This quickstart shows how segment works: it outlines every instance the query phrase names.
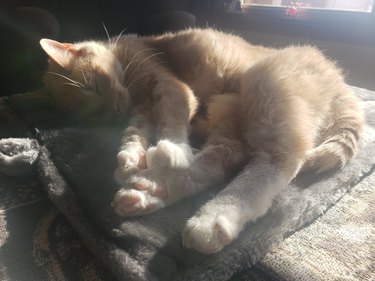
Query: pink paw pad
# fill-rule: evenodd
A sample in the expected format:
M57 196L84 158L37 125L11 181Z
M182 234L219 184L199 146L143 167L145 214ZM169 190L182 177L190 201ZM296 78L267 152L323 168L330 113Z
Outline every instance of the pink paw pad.
M149 214L163 207L164 207L164 198L168 197L168 192L166 186L160 182L153 182L143 178L136 178L136 177L131 180L130 184L134 187L131 189L123 189L119 190L115 196L114 200L112 204L116 213L121 216L125 217L129 216L144 215Z

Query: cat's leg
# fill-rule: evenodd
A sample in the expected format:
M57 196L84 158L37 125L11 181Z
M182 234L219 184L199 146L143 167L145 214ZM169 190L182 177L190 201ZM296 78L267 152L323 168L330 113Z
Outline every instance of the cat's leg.
M159 81L153 89L152 98L153 102L151 116L153 126L157 144L146 151L142 150L142 156L148 169L137 173L124 182L124 186L119 190L114 199L113 204L116 212L122 216L146 214L170 203L177 196L171 196L174 191L176 185L181 186L180 179L184 178L184 174L193 160L193 154L191 148L188 143L188 138L189 122L194 114L197 107L197 101L192 91L187 85L172 77L167 77L165 80ZM139 148L139 141L131 141L129 146ZM168 184L168 199L165 200L166 188ZM168 178L168 183L162 183L162 178ZM168 177L164 176L167 172ZM175 169L179 169L178 173Z
M168 79L158 82L154 89L152 94L155 101L153 108L153 118L155 122L156 132L156 145L148 149L146 156L148 167L158 166L158 167L181 168L187 168L193 160L193 154L191 148L188 142L189 127L189 123L197 108L198 104L197 100L189 86L173 77L168 77Z
M129 175L133 174L147 167L154 167L152 166L175 168L185 168L189 166L192 160L193 156L191 149L188 143L188 136L189 122L194 114L197 107L197 101L192 91L187 85L172 77L166 79L157 83L153 90L152 95L153 104L151 108L144 109L137 109L138 113L133 115L129 125L125 130L121 148L117 156L119 165L115 173L115 179L120 184L125 183ZM157 144L153 147L148 148L150 140L150 135L151 127L156 138Z
M228 181L249 159L243 144L237 140L226 140L219 144L215 143L207 145L202 151L195 155L194 160L189 168L181 169L176 169L164 168L155 166L130 177L126 187L118 191L115 197L113 204L116 213L122 216L127 216L144 215L155 211L167 205L171 204L184 197L196 194L210 187L220 185Z
M212 200L208 202L189 220L183 233L183 242L185 246L206 253L216 252L235 239L244 227L246 223L254 221L265 214L270 207L275 196L281 192L295 176L304 162L308 150L312 148L316 131L313 123L317 122L308 102L301 97L293 94L296 89L290 90L290 85L294 77L282 76L285 80L278 80L279 72L273 73L274 67L268 67L273 61L266 61L266 63L259 63L246 74L242 83L241 106L238 110L240 117L240 122L244 140L254 152L254 156L238 175L229 183L227 187L216 195Z
M265 214L270 207L275 196L290 182L292 173L290 171L296 170L302 161L297 160L294 164L290 163L289 171L285 171L266 153L260 153L257 157L250 162L228 185L225 189L220 192L211 200L201 207L201 208L193 217L189 219L183 233L183 245L188 248L192 248L205 253L213 253L219 251L226 245L235 239L244 227L246 223L254 221Z
M128 180L129 176L138 172L141 170L146 168L146 150L149 144L150 130L149 117L143 114L139 113L132 116L129 125L123 132L122 144L117 155L118 167L113 175L118 184L123 184Z

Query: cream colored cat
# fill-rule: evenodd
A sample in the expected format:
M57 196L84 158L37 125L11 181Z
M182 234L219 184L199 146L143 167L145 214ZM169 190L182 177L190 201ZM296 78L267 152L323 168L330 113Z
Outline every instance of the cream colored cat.
M207 253L217 252L234 239L248 222L254 221L266 213L275 197L296 175L301 169L313 169L320 172L343 166L355 155L363 124L362 111L342 77L340 70L316 49L310 46L292 47L278 50L251 45L238 37L209 29L193 29L171 34L149 37L121 36L111 42L90 41L72 44L66 44L46 39L41 40L41 46L51 58L49 69L45 76L45 85L53 100L68 114L90 119L109 119L130 115L131 122L124 132L123 143L118 154L118 168L114 176L122 187L113 200L114 212L123 217L149 214L182 198L225 183L226 187L207 203L189 220L183 233L183 245ZM193 156L188 139L190 133L203 140L203 145L199 153Z

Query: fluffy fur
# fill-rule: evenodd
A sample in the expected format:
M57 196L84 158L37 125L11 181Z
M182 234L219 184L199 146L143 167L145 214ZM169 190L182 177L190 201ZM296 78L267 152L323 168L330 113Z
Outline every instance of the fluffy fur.
M52 60L45 76L46 93L68 114L84 119L109 121L124 116L130 116L130 125L126 128L118 156L118 167L114 176L121 186L113 201L114 211L121 216L145 215L185 197L225 183L226 187L207 203L189 220L183 233L183 245L207 253L216 252L235 239L246 223L255 220L266 213L276 195L302 170L314 170L319 173L343 166L355 155L362 130L363 120L361 108L343 79L340 70L314 47L308 46L291 47L279 50L250 45L239 37L209 29L193 29L171 34L149 37L120 36L107 42L92 41L70 44L43 39L40 44ZM190 134L202 142L201 150L193 155L188 139Z

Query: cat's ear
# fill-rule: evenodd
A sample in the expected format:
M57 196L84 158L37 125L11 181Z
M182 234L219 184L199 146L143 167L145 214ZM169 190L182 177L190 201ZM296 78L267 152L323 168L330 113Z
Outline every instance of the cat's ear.
M41 39L40 44L43 49L48 55L53 60L62 67L66 69L70 69L73 59L77 56L78 52L78 51L77 47L73 44L67 43L61 43L57 41L49 39Z

